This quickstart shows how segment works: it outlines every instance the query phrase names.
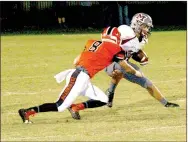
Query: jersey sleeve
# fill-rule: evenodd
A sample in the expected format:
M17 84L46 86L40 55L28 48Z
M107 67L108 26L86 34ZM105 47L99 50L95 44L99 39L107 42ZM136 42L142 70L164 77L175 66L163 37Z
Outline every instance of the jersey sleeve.
M87 50L89 50L90 46L91 47L95 40L88 40L85 45L84 51Z
M138 38L135 38L127 42L126 43L121 45L121 48L126 52L136 53L137 52L141 49L141 46L140 46Z
M119 52L115 55L114 54L113 60L114 62L118 62L122 60L125 60L125 51L122 50Z

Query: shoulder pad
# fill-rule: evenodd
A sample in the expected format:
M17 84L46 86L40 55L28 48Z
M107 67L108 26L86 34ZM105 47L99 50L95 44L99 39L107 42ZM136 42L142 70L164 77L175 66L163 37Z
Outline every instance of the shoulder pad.
M135 32L133 30L130 26L124 25L120 25L118 28L118 30L121 34L121 39L124 40L132 38L136 36Z

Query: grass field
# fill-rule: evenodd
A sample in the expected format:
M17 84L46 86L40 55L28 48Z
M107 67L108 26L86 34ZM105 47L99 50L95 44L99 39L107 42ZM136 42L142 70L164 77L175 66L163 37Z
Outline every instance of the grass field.
M104 107L85 110L80 112L82 119L79 121L73 120L67 110L61 113L52 112L48 113L40 113L30 119L35 122L31 125L27 124L23 124L17 112L21 108L27 108L31 106L38 105L49 102L55 102L64 84L57 84L53 76L63 70L73 68L72 63L74 59L83 49L86 40L91 38L96 39L100 39L100 34L49 35L42 35L2 36L1 39L1 141L179 141L186 141L186 31L175 31L173 32L153 32L148 44L145 49L150 61L148 65L141 68L144 73L161 91L168 100L179 104L181 108L165 108L157 101L149 95L147 91L139 86L124 80L122 80L117 88L113 108ZM102 71L91 81L104 91L108 88L110 78ZM88 98L78 97L77 102L85 101Z

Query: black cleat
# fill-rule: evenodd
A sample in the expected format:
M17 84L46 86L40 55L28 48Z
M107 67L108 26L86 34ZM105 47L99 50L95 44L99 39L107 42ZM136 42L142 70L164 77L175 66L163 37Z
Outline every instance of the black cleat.
M112 107L113 105L113 103L114 93L112 93L107 90L106 93L106 94L108 97L108 101L107 105L108 107Z
M33 123L33 122L29 120L29 117L30 113L29 115L25 109L20 109L18 112L23 121L23 123L24 123L28 124Z
M111 108L113 106L113 102L109 102L108 101L107 106Z
M72 118L78 120L82 119L81 118L78 111L76 112L71 109L73 108L68 107L70 108L67 108L71 114Z
M179 105L174 103L168 102L167 103L165 106L166 107L179 107Z

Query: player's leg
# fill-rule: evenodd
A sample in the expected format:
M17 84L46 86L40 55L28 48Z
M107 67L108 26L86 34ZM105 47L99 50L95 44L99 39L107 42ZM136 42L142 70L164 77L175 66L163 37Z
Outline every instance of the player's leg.
M135 83L139 85L144 88L146 88L150 95L154 97L157 100L163 105L166 107L175 107L179 106L179 105L172 103L168 102L168 101L162 94L159 90L150 80L145 77L138 77L134 75L126 73L127 72L123 72L123 77L131 82ZM137 70L141 71L139 67L136 65L132 63L128 63Z
M59 98L57 102L55 103L47 103L37 106L31 107L27 109L21 109L18 111L24 123L31 123L30 119L29 121L29 116L33 115L36 113L46 112L53 111L57 111L61 112L63 111L71 105L76 98L80 93L81 92L85 89L86 89L88 81L89 81L89 77L88 75L84 73L79 70L76 70L72 73L71 74L68 85L66 85L62 92L60 93L62 93Z
M166 107L179 107L179 105L174 103L169 102L162 94L158 88L152 83L149 87L148 85L147 88L146 88L150 95L152 96L157 100L163 105Z
M107 67L106 66L105 71L111 78L110 86L109 87L106 91L106 93L109 98L109 102L107 104L108 107L112 107L113 103L113 101L115 90L119 82L122 78L123 76L122 69L120 65L114 62L115 63L113 63Z
M100 107L106 105L108 101L108 97L106 96L104 92L97 87L93 85L90 83L89 82L88 88L83 92L82 93L82 94L86 94L84 95L90 98L90 100L80 103L76 104L72 104L71 107L71 111L69 110L71 114L74 119L80 119L80 116L78 112L81 110L87 109L89 108L93 108Z
M83 91L87 89L88 83L90 82L90 78L89 77L86 73L82 72L80 72L77 77L76 75L74 79L72 76L71 76L69 85L67 87L62 94L57 102L56 102L58 107L58 111L61 112L68 108L69 107L70 107L73 102L74 102L78 95L80 95Z
M111 78L110 86L109 87L106 91L106 95L108 96L109 100L107 104L108 107L112 107L113 103L114 95L116 87L122 78L123 77L123 73L119 70L114 70L113 72L113 76Z
M113 76L110 86L107 90L107 93L109 97L110 102L107 105L107 106L112 107L113 98L114 94L115 88L114 86L118 86L117 85L120 80L121 71L123 74L123 78L127 79L129 81L137 84L144 88L148 89L147 90L150 94L152 96L164 105L164 106L169 107L177 107L180 105L176 105L178 104L168 102L167 100L162 94L159 90L150 80L145 77L138 77L134 75L127 73L121 68L119 64L115 63L112 64L106 68L106 72L109 76ZM141 71L139 67L138 66L134 64L129 62L129 64L137 70ZM116 71L116 73L114 74L113 75L115 69ZM119 74L117 71L117 70L119 70ZM116 82L118 83L115 83Z

